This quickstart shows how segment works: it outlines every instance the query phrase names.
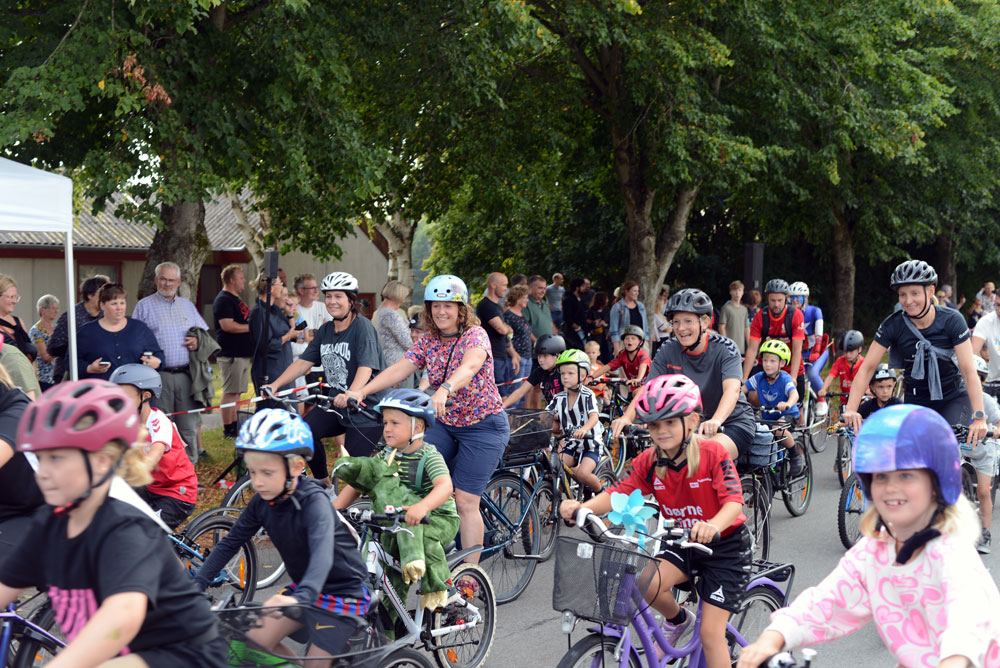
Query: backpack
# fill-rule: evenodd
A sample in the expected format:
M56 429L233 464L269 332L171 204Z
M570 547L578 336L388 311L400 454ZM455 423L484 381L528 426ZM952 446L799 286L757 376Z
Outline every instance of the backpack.
M770 337L770 308L765 308L761 311L762 319L762 340L766 340L777 337ZM790 342L792 336L793 321L795 310L794 306L786 305L785 322L785 332Z

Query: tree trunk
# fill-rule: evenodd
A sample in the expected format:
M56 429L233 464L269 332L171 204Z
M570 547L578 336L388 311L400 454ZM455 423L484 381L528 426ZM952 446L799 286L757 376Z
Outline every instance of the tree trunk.
M387 280L397 280L409 288L412 293L415 284L412 261L412 249L417 223L406 219L401 212L397 211L386 218L368 219L374 226L387 240L389 247L389 262L387 276Z
M955 265L954 229L943 230L937 238L935 244L935 253L936 255L934 265L939 277L938 286L947 285L951 286L953 289L957 289L957 273Z
M155 234L150 247L137 299L140 299L156 291L154 271L158 264L168 261L176 263L181 268L181 280L191 301L196 300L201 268L211 249L205 225L205 210L204 201L200 199L195 202L178 202L172 206L162 205L161 210L162 225Z
M836 205L832 206L836 222L832 232L833 268L833 284L838 288L834 291L833 318L830 333L841 333L852 328L854 304L856 268L853 235L853 226L846 216L844 211Z

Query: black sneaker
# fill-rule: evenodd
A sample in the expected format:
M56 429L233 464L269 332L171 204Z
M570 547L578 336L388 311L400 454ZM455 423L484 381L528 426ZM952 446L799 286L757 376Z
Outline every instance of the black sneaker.
M979 542L977 544L977 549L980 554L990 554L991 550L991 531L983 527Z
M790 470L789 475L794 478L802 474L805 469L805 458L803 454L796 449L791 451L790 458Z

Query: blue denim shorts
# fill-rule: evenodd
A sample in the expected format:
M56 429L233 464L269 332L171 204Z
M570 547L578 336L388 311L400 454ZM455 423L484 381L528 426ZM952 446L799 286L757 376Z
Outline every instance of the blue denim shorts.
M510 428L506 414L502 412L488 416L479 422L471 425L459 427L446 425L437 420L427 433L424 441L435 446L445 459L451 473L454 488L476 496L481 496L489 480L496 469L509 440Z

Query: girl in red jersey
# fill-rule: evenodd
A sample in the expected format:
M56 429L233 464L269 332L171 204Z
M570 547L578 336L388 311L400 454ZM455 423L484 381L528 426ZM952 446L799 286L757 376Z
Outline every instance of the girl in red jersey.
M742 511L742 490L736 469L725 448L715 441L698 437L695 433L702 405L699 388L685 375L672 374L657 377L644 386L636 403L638 421L646 423L655 447L648 449L634 460L628 477L584 504L571 500L563 501L559 509L566 520L581 506L603 515L611 510L611 492L629 493L638 488L643 495L653 495L659 503L661 513L680 527L689 528L692 542L710 543L721 533L719 540L711 544L713 555L667 548L659 554L659 577L655 577L644 597L665 618L664 634L674 646L694 624L694 615L679 606L671 592L672 586L692 580L703 603L700 634L709 668L724 668L732 665L724 633L730 615L739 609L749 577L752 558L751 538L744 525L746 518Z

